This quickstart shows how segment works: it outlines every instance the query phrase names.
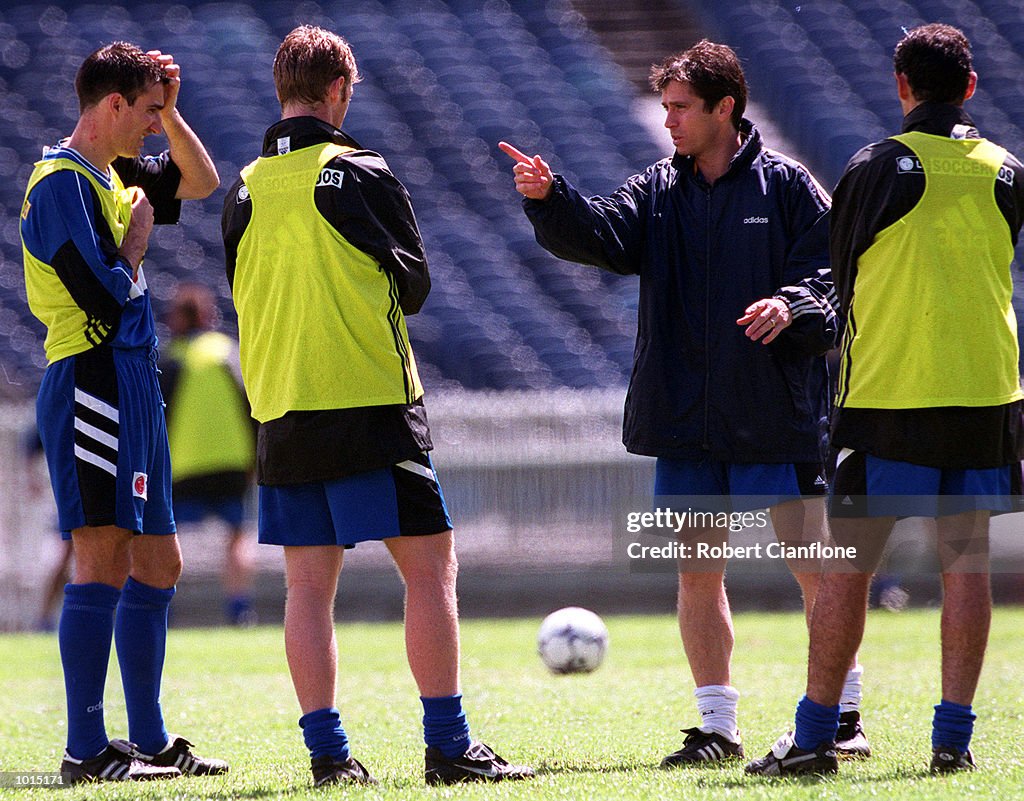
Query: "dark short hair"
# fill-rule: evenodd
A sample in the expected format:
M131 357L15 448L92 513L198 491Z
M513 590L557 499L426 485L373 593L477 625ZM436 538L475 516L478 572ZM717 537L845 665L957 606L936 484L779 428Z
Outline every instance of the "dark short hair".
M162 68L156 61L135 45L120 40L99 48L87 57L78 70L75 80L75 86L81 112L99 103L108 94L120 93L130 105L144 92L163 78Z
M661 92L672 80L689 84L695 94L704 100L705 110L709 112L725 97L732 96L735 104L731 117L733 125L738 129L747 104L748 92L744 74L737 55L730 47L703 39L687 50L668 57L662 63L653 65L650 74L650 86L657 92Z
M962 104L966 95L972 70L972 59L969 39L958 29L947 24L934 23L916 27L907 33L896 46L894 54L894 67L896 72L906 77L914 96L917 101Z
M338 35L317 26L302 25L292 30L285 38L279 47L274 61L273 72L277 97L282 106L291 101L313 104L326 100L328 85L339 77L345 77L347 90L351 93L352 88L360 79L353 52L346 40Z

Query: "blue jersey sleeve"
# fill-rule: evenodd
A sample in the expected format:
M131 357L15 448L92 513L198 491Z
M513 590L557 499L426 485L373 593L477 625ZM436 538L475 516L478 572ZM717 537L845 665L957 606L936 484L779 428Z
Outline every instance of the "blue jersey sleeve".
M25 246L34 257L52 266L76 303L87 313L103 318L118 310L138 291L133 282L130 265L118 255L112 233L99 208L98 198L88 180L73 170L60 170L41 180L29 194L28 212L22 220L22 233Z

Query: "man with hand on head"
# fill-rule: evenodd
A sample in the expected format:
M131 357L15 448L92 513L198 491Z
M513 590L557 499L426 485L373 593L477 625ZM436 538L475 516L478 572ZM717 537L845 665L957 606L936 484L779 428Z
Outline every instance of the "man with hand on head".
M154 320L143 262L153 224L177 222L181 200L207 197L219 182L211 159L176 107L181 71L171 55L116 41L92 53L80 66L75 83L81 114L72 136L47 149L30 177L20 220L27 296L32 311L47 327L45 346L48 365L38 393L37 418L64 537L73 540L75 580L66 586L58 634L67 695L68 733L61 773L65 782L148 779L226 772L226 762L195 756L187 739L167 733L159 700L167 630L167 610L182 566L171 506L168 442L157 375ZM131 742L107 739L103 709L104 686L112 638L120 664ZM164 132L170 149L159 156L140 156L145 136Z
M223 224L228 277L238 315L242 374L258 430L259 542L283 546L286 574L285 645L315 786L375 781L352 755L336 702L337 650L332 612L346 548L382 539L405 582L405 649L424 709L425 777L428 784L519 779L534 775L529 768L509 764L481 742L472 740L462 705L453 528L429 454L432 445L404 315L418 312L431 287L423 247L408 195L379 154L364 149L341 130L359 76L354 56L346 40L321 28L300 25L283 39L274 61L274 78L283 118L267 130L262 157L248 165L225 198Z
M728 511L768 507L777 538L793 545L825 540L824 495L826 491L821 443L827 407L827 373L823 354L835 344L836 326L827 245L829 196L802 165L763 146L757 129L743 117L748 92L740 63L731 48L705 40L653 67L650 84L661 96L675 153L628 180L610 196L585 198L539 156L529 157L505 142L498 145L514 159L515 184L540 245L561 258L640 278L639 323L632 375L625 405L623 442L630 452L656 457L655 498L720 496ZM738 691L731 685L732 621L724 584L724 560L680 561L677 619L693 678L701 726L685 729L683 748L663 758L665 768L743 756L737 717ZM856 664L849 672L844 693L844 748L853 756L871 753L859 719L861 672ZM810 615L819 578L818 563L789 563L802 590L805 612ZM690 528L680 538L724 541L727 530Z

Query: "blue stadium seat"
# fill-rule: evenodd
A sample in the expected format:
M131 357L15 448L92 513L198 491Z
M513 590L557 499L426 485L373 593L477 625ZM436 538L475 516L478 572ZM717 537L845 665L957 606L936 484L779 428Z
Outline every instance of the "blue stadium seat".
M587 194L609 192L630 175L667 153L631 116L632 87L567 1L481 4L478 0L400 0L296 4L288 0L161 3L122 0L121 4L25 2L0 10L0 207L15 221L27 172L42 146L70 132L78 113L69 85L83 55L102 42L125 37L178 54L186 73L182 110L207 143L228 185L257 153L264 129L278 114L270 68L277 42L302 16L335 27L353 43L363 76L346 126L363 144L384 154L412 194L432 270L434 290L421 315L409 321L424 376L435 382L483 389L622 385L628 376L635 332L636 281L557 261L537 245L512 187L509 161L496 147L497 139L510 139L528 151L543 153ZM1011 145L1024 135L1024 112L1017 100L1024 32L1017 5L993 0L822 0L800 3L694 1L747 61L755 98L768 104L790 137L815 160L812 166L826 183L833 183L853 149L894 130L900 118L888 71L893 45L906 27L940 15L964 27L973 40L983 83L970 107L983 130ZM156 303L165 305L177 280L203 280L217 288L225 317L231 320L218 231L223 189L208 200L188 207L185 225L156 233L150 255ZM28 394L35 388L42 363L38 324L25 313L16 227L0 228L0 360Z

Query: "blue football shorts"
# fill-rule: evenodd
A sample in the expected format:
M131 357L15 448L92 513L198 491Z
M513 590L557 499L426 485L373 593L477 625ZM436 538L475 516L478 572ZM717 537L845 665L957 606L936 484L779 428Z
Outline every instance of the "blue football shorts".
M329 481L259 487L259 543L288 546L334 545L350 548L361 542L386 539L393 537L438 534L453 527L429 454L420 452L416 457L391 466Z
M836 517L910 517L915 516L934 517L950 515L976 510L1014 511L1014 497L1020 493L1020 464L984 469L945 469L886 459L850 449L842 449L837 455L833 492L830 502L830 515Z
M37 421L57 506L59 527L65 540L74 528L113 525L146 535L168 535L176 533L171 503L171 471L163 402L157 376L155 352L147 349L127 350L101 346L51 364L45 372L37 398Z
M236 528L241 526L245 518L245 506L244 499L240 497L207 498L201 497L178 498L174 502L174 512L175 520L178 525L184 525L200 523L209 517L221 520L228 525Z
M657 499L674 496L698 499L724 497L721 511L744 511L765 508L803 497L824 496L827 492L823 466L815 463L733 463L708 459L691 460L660 457L656 460L654 493Z

